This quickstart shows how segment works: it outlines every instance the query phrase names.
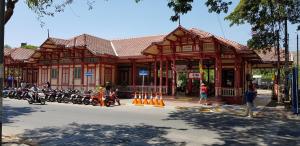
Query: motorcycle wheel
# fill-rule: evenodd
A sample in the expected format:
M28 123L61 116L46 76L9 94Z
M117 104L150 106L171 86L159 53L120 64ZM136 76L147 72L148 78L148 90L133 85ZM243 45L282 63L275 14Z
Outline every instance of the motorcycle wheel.
M84 99L83 103L86 105L89 105L90 103L89 99Z
M42 98L40 99L41 105L45 105L45 99Z
M111 103L107 101L104 102L104 103L106 107L110 107Z
M77 104L82 104L82 100L80 99L78 99L77 102Z
M33 104L33 101L30 99L28 99L28 103L31 104Z
M99 102L97 101L99 100L93 99L91 103L93 106L97 106Z
M64 98L64 103L69 103L70 101L70 99L68 98Z
M54 102L55 101L55 97L51 96L50 95L49 100L50 102Z
M62 102L62 99L61 98L57 98L57 102L60 103Z
M76 99L72 99L72 103L74 104L78 104L77 103Z

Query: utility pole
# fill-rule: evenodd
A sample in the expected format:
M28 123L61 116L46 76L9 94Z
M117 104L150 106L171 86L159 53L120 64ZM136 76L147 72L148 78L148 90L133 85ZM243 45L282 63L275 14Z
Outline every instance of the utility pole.
M3 105L2 107L3 103L2 104L3 97L2 93L3 87L4 70L4 26L5 22L4 21L5 5L5 0L0 0L0 98L1 102L0 100L1 106L1 117L3 117L2 113ZM1 136L2 137L2 120L1 121L0 134ZM2 144L2 138L1 139L0 143L1 142Z
M284 37L285 43L285 100L288 100L289 98L289 90L288 86L289 78L289 55L288 40L288 29L287 18L286 16L284 23L284 27L285 39Z
M298 93L297 96L298 94L298 102L299 102L300 99L299 94L299 37L298 30L297 32L297 55L296 53L297 57L297 60L296 58L297 62L297 68L296 66L297 70L297 76L298 78L296 79L297 83L297 86L298 88L296 92ZM299 113L298 109L297 108L297 113ZM298 103L296 103L296 104L300 104Z

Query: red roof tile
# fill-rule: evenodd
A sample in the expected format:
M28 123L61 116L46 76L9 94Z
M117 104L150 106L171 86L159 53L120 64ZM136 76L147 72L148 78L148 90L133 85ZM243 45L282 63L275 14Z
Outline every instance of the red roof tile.
M12 51L13 53L14 49L6 48L4 48L4 56L9 56L11 53Z
M142 55L141 52L152 43L162 41L164 37L164 35L158 35L154 36L150 36L144 37L132 38L116 40L112 40L113 47L115 50L118 56L122 57L123 56L140 56Z
M115 52L114 52L110 42L111 41L107 40L97 37L86 34L82 34L69 40L69 41L66 46L67 47L74 47L75 44L75 47L86 47L92 53L96 55L101 54L106 54L115 56Z
M33 54L34 54L35 50L29 49L19 48L15 48L13 52L10 53L12 54L10 54L13 60L16 60L21 61L29 59Z

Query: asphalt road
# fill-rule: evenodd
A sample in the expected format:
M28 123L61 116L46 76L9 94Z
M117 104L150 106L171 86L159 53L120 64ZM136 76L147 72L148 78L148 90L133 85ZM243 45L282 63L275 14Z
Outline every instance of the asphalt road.
M296 121L290 121L273 118L258 118L250 119L243 117L228 114L208 113L202 113L194 109L177 109L172 106L161 108L146 106L135 106L127 105L111 107L110 108L68 104L50 103L46 105L30 105L25 101L21 101L9 99L4 99L3 104L4 111L2 120L3 124L3 135L11 136L15 135L34 145L131 145L193 145L197 146L204 145L294 145L300 145L300 123Z

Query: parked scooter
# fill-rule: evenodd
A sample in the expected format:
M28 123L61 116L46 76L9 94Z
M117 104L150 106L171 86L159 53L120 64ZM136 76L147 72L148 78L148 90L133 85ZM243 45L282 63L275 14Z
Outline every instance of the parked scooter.
M64 94L62 90L59 90L56 94L56 100L58 103L62 103L63 99L63 94Z
M21 97L23 100L27 100L27 99L29 96L29 91L26 87L25 89L22 89Z
M22 98L22 93L23 93L21 88L17 88L15 92L15 99L21 100Z
M91 95L92 91L90 90L91 91L86 91L83 96L83 104L88 105L91 103Z
M15 91L12 87L9 91L8 96L11 100L12 99L14 98Z
M47 93L48 94L47 99L47 101L51 102L55 102L56 100L58 90L52 90Z
M2 91L3 98L7 98L9 96L10 90L9 88L4 88Z
M68 102L72 101L72 97L71 96L75 91L76 90L69 89L64 92L62 98L63 96L63 102L66 103L70 103Z
M104 102L105 106L110 107L108 106L115 105L116 101L117 102L119 106L120 104L121 106L119 98L117 97L117 93L118 89L115 90L117 91L112 92L110 96L105 96L105 98Z

